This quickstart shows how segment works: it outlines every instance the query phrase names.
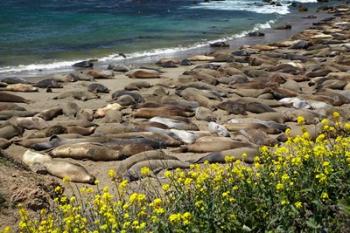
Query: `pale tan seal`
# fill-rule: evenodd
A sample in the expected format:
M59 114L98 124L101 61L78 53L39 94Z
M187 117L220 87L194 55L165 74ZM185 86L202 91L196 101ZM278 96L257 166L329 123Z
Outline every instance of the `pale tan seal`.
M49 126L48 122L43 119L39 117L14 117L9 120L9 123L17 127L25 129L41 129L46 128Z
M53 157L65 158L82 159L87 159L97 161L105 161L116 160L121 159L121 156L119 152L111 149L101 144L96 143L82 142L83 143L68 144L57 147L49 152L49 154Z
M38 92L38 88L33 86L29 84L24 84L20 83L18 84L12 84L8 85L4 88L0 88L0 91L4 91L17 92Z
M132 70L125 74L130 78L139 78L143 79L150 78L160 78L161 76L161 75L158 71L154 70L146 69L135 69L137 70Z
M197 140L194 144L185 145L180 148L181 151L201 153L219 151L227 150L242 147L250 146L250 144L248 143L243 142L230 139L231 138L212 136L205 136L198 139Z

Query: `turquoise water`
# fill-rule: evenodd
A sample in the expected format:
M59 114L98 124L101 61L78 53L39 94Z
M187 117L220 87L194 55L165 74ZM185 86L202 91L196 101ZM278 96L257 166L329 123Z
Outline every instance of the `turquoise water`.
M0 70L33 69L38 67L34 64L49 64L54 68L67 65L76 60L90 58L111 58L115 54L122 52L132 56L158 49L187 47L250 30L255 26L277 18L281 15L289 12L288 6L273 7L263 4L261 0L228 0L224 2L213 2L205 3L201 1L183 0L77 0L0 0Z

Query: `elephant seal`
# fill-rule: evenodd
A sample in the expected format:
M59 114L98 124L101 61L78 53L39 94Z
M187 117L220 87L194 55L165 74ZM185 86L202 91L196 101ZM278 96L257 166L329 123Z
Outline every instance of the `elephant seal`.
M95 79L109 79L113 77L113 72L109 70L101 70L91 69L86 72L86 76L87 75Z
M62 84L60 84L57 80L53 79L43 79L45 80L41 80L35 84L34 85L35 87L42 88L63 88Z
M75 117L77 114L81 109L75 102L67 102L62 105L62 110L63 114L69 117Z
M268 146L272 146L278 143L278 141L268 136L264 131L252 129L246 129L238 131L244 136L252 143L260 146L264 145Z
M93 134L96 128L96 126L92 126L87 128L78 126L70 126L68 127L67 128L67 133L70 134L78 134L83 136L87 136Z
M102 144L85 142L80 142L82 143L68 144L60 146L59 146L49 152L49 154L53 157L65 158L82 159L87 159L95 161L103 161L118 160L122 158L120 153L117 151L110 149Z
M94 184L95 180L95 177L89 174L87 170L82 166L78 164L57 159L52 159L49 155L43 154L29 150L28 150L23 154L22 161L33 171L39 173L46 173L50 174L59 178L68 178L70 181L75 182L83 183Z
M67 91L69 92L65 92L53 98L53 99L57 100L58 99L73 98L79 100L85 101L93 99L98 99L100 98L97 94L85 91Z
M25 111L27 110L23 107L16 105L18 104L12 103L6 103L0 102L0 111L9 110L24 111Z
M39 117L14 117L9 120L9 123L17 127L25 129L43 129L48 127L49 125L46 121Z
M251 145L248 143L243 142L230 139L231 138L212 136L205 136L200 138L193 144L187 145L185 145L180 147L180 151L187 152L192 152L201 153L219 151L227 150L242 147L246 147Z
M7 120L13 117L31 117L37 114L37 112L25 111L8 110L5 110L0 112L0 120Z
M142 161L149 160L178 160L176 157L168 155L161 150L154 150L152 151L147 151L136 154L135 154L120 162L118 167L117 170L119 174L123 174L131 167L135 164Z
M240 123L236 123L230 122L230 123L223 124L225 128L230 131L238 131L247 129L251 129L260 130L270 134L273 134L280 133L280 130L273 128L261 123L255 122Z
M196 56L193 56L187 59L190 61L212 61L216 58L212 56L198 55L194 55Z
M60 134L66 134L68 132L67 128L60 125L55 125L44 129L40 130L29 135L25 138L44 138L49 137Z
M213 116L213 112L209 109L204 107L197 107L195 111L195 118L198 120L209 121L213 121L217 119L215 118L217 117Z
M133 82L124 87L124 89L128 91L132 91L139 90L143 88L150 88L152 86L149 82L143 81L139 81L137 82Z
M10 84L3 88L0 88L0 91L4 91L17 92L38 92L38 88L31 86L33 85L27 84Z
M111 91L108 88L101 84L97 83L93 83L91 84L87 87L89 92L96 93L108 93Z
M31 84L30 82L24 79L15 77L11 77L9 78L5 78L0 81L7 84Z
M97 118L101 118L105 117L106 113L111 110L118 111L123 107L121 105L117 103L112 103L114 104L107 104L107 106L100 108L98 108L94 114L94 117Z
M48 173L52 175L62 179L67 177L70 181L75 182L82 183L95 184L95 182L96 178L87 171L82 165L74 163L56 159L51 159L53 160L48 161L43 164Z
M35 164L42 164L48 161L51 161L52 159L49 155L36 152L35 152L31 150L26 150L22 157L22 162L28 166L28 167L32 167Z
M151 122L155 122L160 123L167 126L169 128L183 130L199 130L197 126L188 119L187 118L177 117L171 117L173 118L167 117L154 117L149 120Z
M133 116L137 118L150 118L158 116L162 116L166 117L171 116L177 116L190 117L194 115L194 112L184 111L185 110L176 106L165 105L167 106L152 108L142 108L135 110L137 111L133 113Z
M157 174L158 173L162 170L166 169L171 170L178 168L179 168L183 169L191 167L189 163L178 160L162 160L159 159L155 160L145 160L137 163L132 166L124 173L123 177L129 181L133 181L141 179L146 174L141 174L141 169L145 167L147 167L151 170L153 174ZM147 174L149 175L147 176L152 175L152 174Z
M222 125L218 124L214 122L209 122L208 127L209 132L217 134L218 136L225 137L229 137L230 135L229 131Z
M28 103L33 102L22 97L5 92L0 92L0 102L5 102L22 103Z
M160 72L156 71L157 70L143 69L134 69L136 70L132 70L126 73L126 77L127 76L130 78L138 78L142 79L153 78L159 78L161 77Z
M219 108L226 111L230 114L237 114L246 115L248 110L248 112L256 113L275 112L275 110L269 106L268 105L257 102L251 102L245 103L244 101L234 100L236 101L230 100L223 102L216 106Z
M36 116L41 118L45 120L45 121L49 121L62 114L63 114L63 109L59 107L55 107L53 108L44 110L38 114Z
M23 129L17 127L10 124L6 124L0 128L0 138L9 139L13 138L14 137L22 134L23 133Z
M247 163L253 163L254 161L255 155L256 157L259 153L259 149L258 148L246 147L240 147L242 148L238 148L230 150L226 150L218 152L214 152L207 155L203 157L196 161L194 162L197 163L205 163L203 162L207 161L210 163L224 163L226 162L225 158L227 157L231 157L235 160L239 160L243 161Z
M12 142L4 138L0 138L0 149L7 149L12 143Z
M121 90L117 91L115 91L112 95L112 100L117 100L121 97L124 96L129 96L134 100L135 100L136 103L144 103L145 101L143 97L137 92Z

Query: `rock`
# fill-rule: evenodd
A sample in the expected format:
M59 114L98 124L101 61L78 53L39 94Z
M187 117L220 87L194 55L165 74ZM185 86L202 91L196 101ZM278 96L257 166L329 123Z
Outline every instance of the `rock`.
M284 25L275 27L276 30L288 30L292 28L292 25L288 24L286 24Z
M180 64L180 65L185 66L189 66L194 64L190 61L191 60L186 59L183 59Z
M93 61L94 62L97 60L85 60L87 61L83 61L73 64L72 66L76 68L92 68L94 65Z
M265 36L265 33L260 32L256 31L257 32L252 32L248 33L248 36L251 37L261 37Z
M215 48L225 48L229 47L229 44L226 42L214 42L216 43L212 43L211 42L210 47Z
M178 66L180 63L180 61L176 59L163 58L159 60L156 64L164 68L174 68L178 67Z
M308 10L309 9L305 6L301 5L298 7L298 11L301 12L307 12Z
M130 70L126 65L120 64L109 64L107 68L107 69L112 70L118 72L128 72Z
M290 45L290 49L306 49L310 47L311 45L311 43L307 41L303 40L300 40L296 42L291 46Z
M88 90L89 92L98 93L108 93L111 91L108 88L101 84L97 83L93 83L88 86Z

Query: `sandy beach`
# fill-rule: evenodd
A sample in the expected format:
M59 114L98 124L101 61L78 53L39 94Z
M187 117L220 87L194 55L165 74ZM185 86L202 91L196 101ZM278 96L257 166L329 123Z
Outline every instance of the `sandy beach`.
M21 202L34 211L49 205L53 186L62 183L61 175L65 172L45 168L47 160L40 158L36 161L24 161L23 156L27 150L52 157L50 161L62 160L69 164L79 164L88 175L97 179L102 187L109 182L107 170L117 170L125 159L142 153L162 150L166 155L176 157L181 163L170 168L185 167L195 162L203 163L207 155L209 162L226 162L214 155L234 152L241 148L258 151L259 146L272 146L284 143L286 129L291 127L291 134L299 134L303 131L297 123L297 116L303 116L311 137L319 131L320 119L327 117L336 110L348 120L350 101L350 9L347 4L322 11L314 18L303 12L305 19L289 21L291 29L270 29L262 31L266 35L261 37L251 36L225 42L225 48L207 48L199 53L183 54L179 57L163 58L158 64L142 63L118 65L107 70L105 66L77 69L71 72L24 79L9 78L1 80L0 109L3 158L18 165L6 168L1 163L0 174L0 192L9 204L5 211L0 214L0 229L3 224L14 225L18 221L15 206ZM70 152L53 153L59 147L72 145L83 142L82 149L89 144L98 143L100 149L109 149L121 155L116 159L75 158ZM29 103L16 103L7 105L1 94L6 93L24 98ZM144 177L124 171L122 177L134 182L135 188ZM78 173L76 180L71 180L79 187L92 185ZM168 166L166 162L155 169L160 178ZM32 92L22 92L36 86L40 81L47 85ZM102 116L97 116L98 109L104 108L109 104L114 104L115 109L104 109ZM58 125L62 126L66 132L57 134L51 129ZM45 119L46 110L55 110L53 115ZM38 143L47 143L44 149L36 150ZM52 136L59 136L58 144L52 144ZM130 69L126 72L117 72L125 66ZM28 112L25 119L20 112ZM41 175L43 168L49 174ZM288 22L282 22L277 26L284 26ZM110 93L100 93L107 88ZM57 83L63 88L54 88ZM2 130L6 127L14 127L8 130ZM92 151L92 156L100 152ZM247 165L253 161L246 159ZM99 84L95 88L90 84ZM30 143L30 139L39 139ZM9 113L15 115L7 117Z

